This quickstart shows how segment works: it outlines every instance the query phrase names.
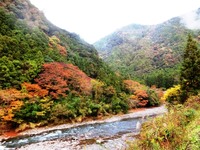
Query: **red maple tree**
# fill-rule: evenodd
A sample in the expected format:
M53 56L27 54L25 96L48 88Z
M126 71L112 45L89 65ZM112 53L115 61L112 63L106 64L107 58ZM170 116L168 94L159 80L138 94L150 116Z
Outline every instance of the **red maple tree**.
M68 64L56 62L51 62L53 63L47 63L43 65L43 70L41 74L39 74L39 77L35 79L36 83L41 87L49 91L49 95L53 96L52 97L57 99L58 98L61 96L66 96L67 94L68 93L73 91L74 92L82 94L90 94L91 92L91 85L90 78L76 66L72 65L73 64Z

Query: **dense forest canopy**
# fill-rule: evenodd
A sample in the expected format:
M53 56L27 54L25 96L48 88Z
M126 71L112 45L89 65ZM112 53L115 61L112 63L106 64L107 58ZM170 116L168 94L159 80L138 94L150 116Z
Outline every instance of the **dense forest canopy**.
M126 79L123 76L113 71L99 56L95 48L81 39L78 35L61 29L50 23L39 10L26 0L8 0L0 2L0 92L0 125L2 129L10 127L18 128L18 130L22 130L36 126L46 125L50 123L55 124L65 121L70 121L78 119L82 120L88 117L94 117L125 112L130 108L150 106L156 106L160 104L158 95L154 90L138 83L138 87L134 87L135 82L130 80L124 81Z
M2 0L0 3L0 114L0 134L13 129L19 131L40 126L52 125L75 121L79 122L89 118L97 119L103 116L121 113L125 113L130 109L141 107L147 107L158 106L164 102L168 109L168 114L157 118L152 122L145 123L137 140L132 144L130 144L130 149L199 149L199 134L200 96L199 92L200 88L200 29L192 30L187 28L181 21L180 17L173 18L161 24L152 26L147 26L134 24L123 28L95 43L95 47L87 43L76 34L64 30L57 27L47 20L43 14L27 0ZM200 8L196 13L200 16Z
M140 134L135 142L130 144L130 149L157 149L161 150L172 149L200 149L200 140L199 136L200 130L200 123L199 125L200 117L199 118L200 110L200 93L199 89L200 89L199 83L200 78L199 74L200 72L199 70L200 62L199 60L200 50L198 46L198 42L189 34L186 45L183 52L183 60L180 73L180 77L181 81L180 84L168 89L162 98L166 103L168 109L168 113L144 124Z
M176 17L162 23L155 25L146 25L132 24L124 27L94 43L94 45L97 49L100 55L109 66L115 71L117 71L127 77L137 80L150 86L155 85L158 87L168 88L174 85L179 83L179 76L183 53L185 47L187 42L187 36L189 33L197 40L199 40L200 29L189 29L185 23L184 25L184 17ZM195 22L199 22L199 15L200 9L193 12L196 17Z

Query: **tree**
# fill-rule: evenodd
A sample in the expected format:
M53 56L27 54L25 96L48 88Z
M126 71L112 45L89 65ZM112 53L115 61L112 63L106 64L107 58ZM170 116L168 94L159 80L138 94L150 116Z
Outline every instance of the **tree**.
M34 97L35 96L42 97L42 98L48 95L48 91L44 89L43 89L37 84L33 84L25 82L25 83L22 84L22 87L26 89L25 90L29 93L28 94Z
M13 121L13 118L15 114L15 111L19 110L23 105L23 99L25 99L29 98L29 95L25 93L21 93L21 92L15 89L8 89L6 90L0 90L0 111L1 109L0 114L0 122L3 121Z
M56 62L51 62L53 63L46 63L43 65L43 69L41 73L39 74L38 78L35 79L35 82L43 89L47 90L52 97L56 99L59 99L59 97L65 97L67 94L68 93L72 92L78 94L89 95L91 92L91 81L90 83L91 78L90 78L83 72L77 67L71 64L60 63Z
M181 71L180 80L181 88L183 92L183 96L186 98L189 94L195 94L198 89L200 89L200 51L198 48L197 43L196 41L192 39L191 35L189 35L188 38L186 47L184 53L183 57L183 61Z

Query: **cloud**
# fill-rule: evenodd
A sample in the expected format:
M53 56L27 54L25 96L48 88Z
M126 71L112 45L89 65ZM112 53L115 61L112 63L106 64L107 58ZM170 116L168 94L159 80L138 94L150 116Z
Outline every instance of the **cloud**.
M193 11L191 12L181 16L182 22L187 28L192 29L200 29L200 14L199 14L195 11Z
M189 11L197 9L200 5L200 0L182 0L119 0L50 0L46 1L38 0L29 0L34 4L41 10L42 10L47 18L53 23L59 27L63 28L70 32L74 32L80 35L81 38L90 43L92 43L124 26L134 23L146 25L149 25L161 23L173 17L179 16Z

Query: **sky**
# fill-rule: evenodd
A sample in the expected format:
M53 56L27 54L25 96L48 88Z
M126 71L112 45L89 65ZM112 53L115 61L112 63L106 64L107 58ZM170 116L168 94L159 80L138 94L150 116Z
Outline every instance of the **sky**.
M92 44L98 40L122 27L134 23L148 25L158 24L163 22L174 17L179 16L196 9L200 7L200 0L30 0L32 4L33 4L37 7L42 11L43 11L48 20L50 20L53 24L70 32L74 32L87 42Z

